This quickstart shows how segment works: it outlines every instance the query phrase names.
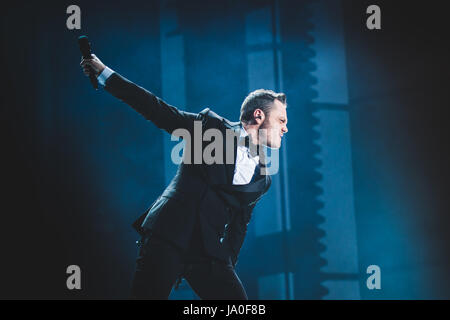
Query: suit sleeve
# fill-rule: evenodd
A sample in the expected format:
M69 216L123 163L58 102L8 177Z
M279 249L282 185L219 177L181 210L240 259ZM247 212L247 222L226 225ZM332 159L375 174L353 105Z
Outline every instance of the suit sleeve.
M163 129L171 135L175 129L181 128L186 129L192 133L195 120L203 120L201 114L193 113L182 111L168 104L152 93L128 80L115 72L105 81L105 90L118 99L129 105L146 119L153 122L158 128Z
M234 267L236 266L239 254L243 244L247 231L247 227L250 221L252 212L255 204L253 204L250 206L240 214L235 215L233 221L229 224L225 230L224 239L228 244L231 251L231 261Z

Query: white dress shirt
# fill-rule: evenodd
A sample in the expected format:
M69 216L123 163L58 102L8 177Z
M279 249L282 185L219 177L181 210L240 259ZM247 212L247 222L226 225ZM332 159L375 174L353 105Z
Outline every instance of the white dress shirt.
M238 144L236 158L236 164L233 179L233 185L241 185L250 183L254 174L255 169L259 162L259 156L252 156L250 153L249 148L243 145ZM245 129L241 126L240 133L240 140L249 135L248 134Z
M241 185L250 183L254 174L255 169L259 162L259 156L252 156L249 151L249 148L243 145L238 145L237 147L236 162L234 174L232 183L235 185ZM104 87L106 80L115 72L106 66L102 73L98 77L98 82ZM240 133L240 139L245 138L248 134L245 129L241 126Z

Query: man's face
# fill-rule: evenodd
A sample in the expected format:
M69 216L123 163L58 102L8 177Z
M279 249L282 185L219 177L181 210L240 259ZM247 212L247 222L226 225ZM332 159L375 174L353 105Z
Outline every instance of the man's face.
M271 148L277 149L281 147L281 139L284 134L288 132L287 125L287 116L286 107L283 103L276 99L275 99L272 107L269 112L265 117L264 121L258 129L267 131L262 131L262 135L266 138L266 145Z

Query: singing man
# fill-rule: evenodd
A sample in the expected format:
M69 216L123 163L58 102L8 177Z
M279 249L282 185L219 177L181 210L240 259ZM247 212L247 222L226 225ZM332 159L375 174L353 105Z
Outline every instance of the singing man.
M249 299L235 269L239 253L243 243L254 206L270 187L271 179L268 173L265 148L280 149L282 137L287 131L286 95L282 93L261 89L251 92L240 105L240 122L232 122L218 115L208 108L198 113L186 112L168 104L152 93L128 80L103 64L96 56L92 55L90 59L82 59L81 66L85 75L94 74L106 91L130 106L145 118L170 134L184 138L186 133L194 137L185 146L182 160L173 179L164 191L155 201L132 225L141 236L136 268L132 284L132 297L140 299L168 299L174 285L178 285L183 277L201 299ZM211 141L195 138L196 128L204 132L211 129L222 134L222 146L216 151L222 155L224 161L204 161L203 157ZM192 161L200 156L202 161Z

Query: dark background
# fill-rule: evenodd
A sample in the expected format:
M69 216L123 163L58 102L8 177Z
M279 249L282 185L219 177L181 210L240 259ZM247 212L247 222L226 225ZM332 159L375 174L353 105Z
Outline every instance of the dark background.
M161 94L158 1L129 0L125 2L59 2L11 3L2 6L2 182L0 298L123 298L127 296L136 250L134 242L138 237L129 225L165 188L162 148L162 132L106 93L93 91L79 67L80 56L76 40L80 34L88 34L98 56L115 70L157 94ZM449 136L448 117L449 64L448 31L443 2L377 1L382 10L382 30L374 32L365 28L365 10L371 1L346 1L342 2L344 22L352 143L353 176L359 259L364 262L382 254L384 261L400 259L405 250L412 259L401 260L386 282L398 285L395 290L388 287L381 294L360 293L366 299L450 298L450 251L448 191ZM188 41L187 110L198 111L209 105L223 111L223 115L236 121L238 112L230 111L229 105L239 106L247 91L240 58L243 54L239 47L240 12L267 2L259 1L240 3L235 1L207 2L189 1L176 4L185 12L185 28ZM296 21L295 13L300 12L309 1L281 1L285 40L295 36L295 28L309 28ZM308 90L300 92L289 72L296 73L294 64L283 66L288 99L294 101L311 98ZM65 268L72 263L82 267L83 291L67 291ZM71 4L80 5L83 15L81 32L66 29L66 7ZM415 230L414 237L388 234L393 212L397 222ZM289 120L293 137L296 133L303 139L311 138L294 128L309 116L293 109ZM197 69L203 60L211 56L219 59L209 70ZM205 48L194 42L201 36L210 38L209 47ZM297 298L322 298L321 291L312 296L299 291ZM413 284L418 276L424 276L426 285L419 287ZM319 266L309 268L313 279ZM286 52L287 61L298 59ZM291 206L296 207L294 195Z

